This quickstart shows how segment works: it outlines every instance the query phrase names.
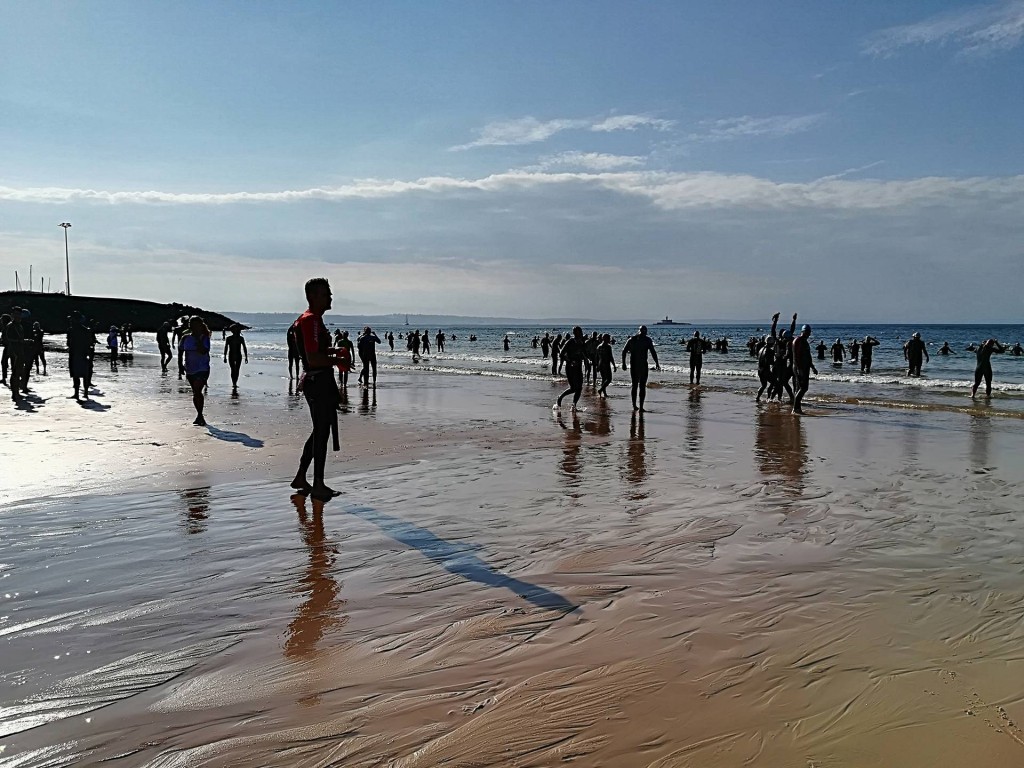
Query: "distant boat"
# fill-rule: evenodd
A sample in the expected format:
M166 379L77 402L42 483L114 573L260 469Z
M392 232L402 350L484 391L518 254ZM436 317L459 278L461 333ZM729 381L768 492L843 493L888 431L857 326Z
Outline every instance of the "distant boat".
M671 319L666 315L664 319L657 321L656 325L688 325L688 323L679 323Z
M404 323L407 327L409 324L408 315L406 313L405 318L405 323Z

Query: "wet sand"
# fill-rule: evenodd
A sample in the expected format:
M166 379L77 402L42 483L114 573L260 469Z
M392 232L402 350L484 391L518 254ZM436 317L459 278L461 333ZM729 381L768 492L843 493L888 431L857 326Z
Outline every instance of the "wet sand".
M249 373L237 402L216 394L208 417L215 428L247 436L229 441L189 425L191 403L174 379L163 393L158 374L140 362L115 381L100 381L108 411L85 410L41 386L38 412L19 412L2 461L24 481L4 484L0 570L0 765L277 766L596 765L605 766L1007 766L1024 762L1021 547L1023 442L1015 420L947 413L911 413L817 404L806 419L723 392L652 389L644 419L633 418L622 395L604 404L588 395L584 414L552 416L553 384L411 374L382 378L375 405L356 396L342 419L344 450L328 463L345 496L323 507L290 495L285 485L308 422L276 369ZM69 434L92 437L92 466L79 485L67 459L77 447ZM59 479L55 494L32 478L51 439ZM115 471L117 491L92 483ZM117 476L118 453L132 457Z

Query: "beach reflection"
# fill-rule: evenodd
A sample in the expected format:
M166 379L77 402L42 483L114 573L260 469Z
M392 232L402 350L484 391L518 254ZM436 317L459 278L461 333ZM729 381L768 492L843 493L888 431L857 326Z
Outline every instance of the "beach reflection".
M307 592L308 596L298 607L294 618L287 628L284 644L284 655L289 658L301 658L315 652L326 631L344 625L348 618L341 611L345 604L339 597L341 585L331 574L338 548L325 536L323 517L324 503L313 500L311 516L307 511L307 498L297 493L292 499L298 514L300 535L307 551L309 561L305 571L298 584L298 591Z
M209 516L210 486L178 491L179 495L184 503L184 519L182 524L186 535L204 533L207 527L207 521Z
M700 388L692 388L689 393L686 414L686 440L688 450L695 451L699 449L703 440L703 413Z
M573 412L571 426L566 425L561 413L557 413L557 421L559 425L565 432L565 438L562 458L559 464L560 474L565 480L571 498L576 499L581 495L579 491L581 466L580 457L582 442L582 430L578 413Z
M582 428L588 433L593 435L605 437L611 434L612 429L609 409L606 403L602 402L594 409L587 411L588 416L593 413L594 417L585 421Z
M800 495L803 490L803 478L808 460L806 436L801 419L772 407L763 407L757 412L754 454L760 472L767 477L783 481L784 486L791 495Z
M991 468L990 461L990 446L992 427L992 420L986 416L975 415L971 417L971 421L969 429L970 443L970 456L971 468L975 470Z
M649 495L644 485L648 477L649 471L647 464L644 421L643 414L634 411L631 417L629 439L626 452L626 460L623 472L623 478L626 483L635 487L626 495L630 500L641 501L647 499Z
M364 388L361 393L361 402L358 410L360 414L367 415L374 414L377 406L376 391L376 387L372 388Z

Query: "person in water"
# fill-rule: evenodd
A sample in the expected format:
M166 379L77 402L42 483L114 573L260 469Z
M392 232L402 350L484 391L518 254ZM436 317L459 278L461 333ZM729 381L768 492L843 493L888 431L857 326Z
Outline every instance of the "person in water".
M551 339L549 333L545 332L544 336L541 340L540 344L541 344L542 357L546 360L549 356L549 352L551 344Z
M561 333L559 333L552 342L550 351L552 363L551 373L553 376L558 374L560 365L559 364L559 357L560 349L563 343L563 337Z
M939 355L949 356L947 355L953 354L953 351L949 345L949 341L945 341L938 351Z
M796 387L793 403L793 412L798 414L802 413L802 401L809 388L810 372L819 373L814 365L808 339L812 331L810 326L804 325L799 336L792 343L792 359L793 371Z
M904 355L905 359L908 363L908 376L921 377L922 362L922 358L926 361L930 362L930 358L925 344L921 338L921 333L915 332L909 341L904 345Z
M338 437L338 407L341 397L332 372L339 361L336 351L330 347L330 336L323 322L323 314L332 307L332 294L328 279L320 277L308 280L305 285L308 308L293 324L303 371L299 385L310 411L312 430L304 445L297 472L290 485L301 494L308 494L318 501L327 501L340 494L325 484L324 478L328 440L333 436L335 451L340 448ZM313 484L308 483L307 474L311 463L313 467Z
M601 375L601 385L597 393L603 397L607 397L607 387L611 382L613 377L612 372L618 369L615 360L611 342L612 342L610 334L605 333L602 338L601 344L598 345L597 351L596 366Z
M569 394L573 395L572 411L575 412L584 387L584 360L586 352L584 335L580 326L574 326L571 337L562 345L560 352L561 358L565 366L568 388L559 395L554 405L554 409L560 408L562 400Z
M503 340L503 348L506 353L510 350L510 341L509 337L506 333Z
M1018 342L1010 349L1010 353L1014 356L1021 356L1024 352L1024 347L1020 344L1022 343Z
M783 331L777 338L775 359L772 365L773 381L768 394L769 400L774 396L781 401L783 392L788 393L790 404L794 402L794 393L789 381L793 378L792 345L798 315L794 312L789 329ZM779 313L775 313L772 319L771 336L775 337Z
M691 385L700 384L700 379L702 366L704 343L700 335L699 331L694 331L692 338L686 342L685 349L689 354L689 377Z
M971 394L972 399L976 397L977 391L983 379L986 386L986 398L991 397L993 374L991 364L991 357L993 353L1003 353L1007 350L995 338L990 338L981 344L976 353L977 359L974 382Z
M861 367L861 373L865 373L870 374L873 360L873 348L880 345L880 341L870 335L866 335L861 345L861 357L860 361Z
M765 338L764 346L760 350L757 357L758 365L758 374L760 385L755 398L756 402L760 402L762 395L772 382L772 368L775 358L775 351L776 339L773 335Z
M235 323L230 327L231 335L225 339L223 359L229 366L233 390L237 390L237 385L240 369L244 354L244 361L248 365L247 349L245 339L241 336L242 325Z
M445 349L445 342L446 340L445 335L440 328L435 335L435 348L437 353L444 353Z
M429 329L423 331L421 338L421 344L423 351L424 356L431 353L430 345L430 336Z
M631 398L634 411L644 412L644 405L649 371L648 354L653 358L656 369L660 371L660 362L653 342L647 334L648 330L646 325L641 325L637 333L629 338L623 347L621 360L623 369L627 368L627 355L629 359L628 367L631 377Z
M349 331L342 331L340 340L335 344L337 356L339 360L337 367L339 372L339 379L342 388L347 388L348 378L349 374L353 368L355 355L353 342L349 339Z
M286 333L286 337L288 352L288 362L289 378L292 379L298 378L301 373L301 357L299 353L296 327L293 323L288 329Z
M841 339L837 338L831 348L832 360L834 365L840 365L844 362L846 351Z
M210 373L210 354L211 346L210 331L201 317L197 315L190 318L188 326L189 330L182 338L178 346L178 360L179 370L183 370L193 393L193 403L197 413L193 425L206 426L203 412L205 402L203 390L207 384Z
M828 350L827 346L822 339L818 341L820 342L816 345L817 359L822 361L826 360L826 354Z
M377 369L376 345L382 342L370 327L366 325L356 343L359 356L363 366L358 379L363 384L367 387L371 386L370 376L372 371L372 387L376 387Z
M392 353L394 350L394 341L395 337L392 331L389 331L385 337L389 345L389 349ZM439 351L443 351L443 345L444 344L440 345L442 349ZM344 336L347 340L347 332Z
M74 396L77 401L80 397L80 392L84 383L84 394L87 400L91 383L95 337L91 329L86 325L84 317L79 313L74 313L70 321L67 337L69 372L74 388Z
M858 339L852 339L848 346L850 363L859 361L860 347L860 343Z
M161 365L161 370L167 372L169 363L173 358L170 339L171 326L170 322L165 321L156 332L156 339L160 355Z

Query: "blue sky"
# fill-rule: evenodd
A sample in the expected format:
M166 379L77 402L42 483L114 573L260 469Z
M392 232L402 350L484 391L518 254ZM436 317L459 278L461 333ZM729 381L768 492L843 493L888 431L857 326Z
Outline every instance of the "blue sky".
M1024 3L816 2L559 3L429 2L317 3L6 2L0 27L0 288L29 266L58 282L64 266L61 221L71 221L72 286L77 293L178 300L224 310L285 311L302 308L301 284L309 275L326 274L336 283L337 311L536 316L760 318L778 309L825 321L1019 321L1024 210Z

